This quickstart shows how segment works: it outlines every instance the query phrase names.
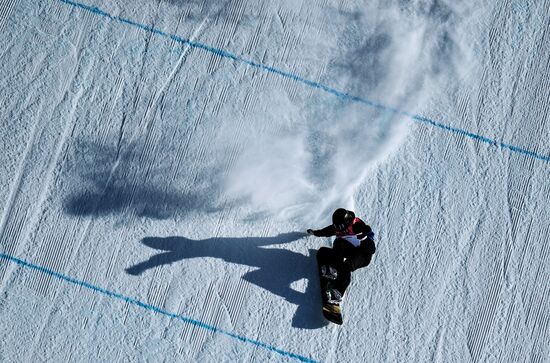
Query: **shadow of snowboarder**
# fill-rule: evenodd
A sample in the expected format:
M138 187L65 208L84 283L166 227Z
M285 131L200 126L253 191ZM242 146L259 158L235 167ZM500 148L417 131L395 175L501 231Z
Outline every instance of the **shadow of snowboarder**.
M298 306L292 325L300 328L313 329L322 327L328 324L322 319L321 308L321 303L315 256L315 250L309 250L309 256L282 248L261 248L269 245L290 243L304 237L305 233L293 232L271 237L214 238L202 240L193 240L183 237L146 237L141 242L146 246L163 251L151 257L147 260L127 268L126 272L132 275L139 275L147 270L160 266L174 263L185 259L210 257L219 258L225 261L258 268L243 275L243 279L284 298L289 302ZM308 280L306 291L301 293L291 288L291 284L304 278Z

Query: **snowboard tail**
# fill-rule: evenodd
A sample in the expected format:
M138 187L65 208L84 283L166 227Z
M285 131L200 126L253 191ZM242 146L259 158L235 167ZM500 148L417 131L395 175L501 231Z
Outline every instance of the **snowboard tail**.
M341 325L343 324L343 320L342 311L340 304L333 304L326 302L328 303L323 303L322 312L323 312L323 316L329 321L336 324Z

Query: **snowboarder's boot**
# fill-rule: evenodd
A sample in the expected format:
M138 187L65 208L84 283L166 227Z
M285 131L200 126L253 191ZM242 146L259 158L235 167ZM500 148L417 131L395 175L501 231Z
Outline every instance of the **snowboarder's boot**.
M336 280L338 273L337 275L337 270L333 267L328 265L325 265L321 266L321 276L330 280Z
M327 288L324 292L323 299L323 304L322 308L324 317L328 320L336 324L341 325L343 322L342 309L341 305L342 299L342 295L336 288L332 288L328 282Z
M328 304L335 305L340 305L342 301L343 297L341 293L335 288L330 287L330 284L326 292L326 301Z

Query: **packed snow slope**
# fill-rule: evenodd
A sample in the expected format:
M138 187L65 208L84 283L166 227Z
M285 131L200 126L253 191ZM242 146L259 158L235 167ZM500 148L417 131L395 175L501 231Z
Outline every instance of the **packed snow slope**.
M0 0L0 314L0 362L283 361L361 362L549 362L550 349L550 3L544 0L463 1L245 0L206 1L160 0ZM304 230L326 226L335 207L351 208L376 231L377 251L369 267L356 271L344 302L344 325L330 325L322 318L314 252L332 240L307 236Z

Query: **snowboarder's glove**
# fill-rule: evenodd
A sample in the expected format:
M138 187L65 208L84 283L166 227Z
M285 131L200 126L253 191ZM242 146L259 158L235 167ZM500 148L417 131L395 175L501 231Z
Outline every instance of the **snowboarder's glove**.
M311 235L314 235L314 231L311 229L307 229L307 231L306 232Z

